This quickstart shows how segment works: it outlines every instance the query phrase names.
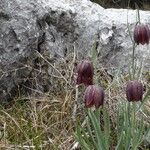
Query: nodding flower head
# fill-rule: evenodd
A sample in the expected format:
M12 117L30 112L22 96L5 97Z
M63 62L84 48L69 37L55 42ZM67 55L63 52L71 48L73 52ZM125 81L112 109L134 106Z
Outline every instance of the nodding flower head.
M102 88L97 85L89 85L86 89L84 95L84 99L85 107L89 108L90 107L94 106L94 104L96 108L99 108L102 104L103 106L104 100L104 92Z
M94 68L91 62L87 60L85 60L81 61L77 66L77 68L76 72L77 70L76 74L77 72L76 84L80 84L91 85L93 84L93 82Z
M127 99L129 102L134 101L141 101L143 96L143 86L141 82L134 80L135 81L130 81L127 83L126 92Z
M134 31L134 39L135 43L139 44L137 45L141 44L144 45L145 44L149 44L150 36L150 30L148 26L147 25L139 24L140 25L136 25Z

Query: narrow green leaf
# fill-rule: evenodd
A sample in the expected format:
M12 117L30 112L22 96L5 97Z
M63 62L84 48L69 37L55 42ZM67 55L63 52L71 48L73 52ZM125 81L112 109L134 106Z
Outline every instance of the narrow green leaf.
M106 150L106 147L104 145L104 141L102 132L100 128L100 123L97 119L94 113L90 110L88 112L88 116L90 117L92 124L94 128L95 133L98 144L98 148L100 148L97 150Z
M87 125L88 131L92 140L93 144L97 150L98 148L98 144L96 142L94 135L93 136L94 132L93 134L92 131L91 126L90 128L91 123L88 117L87 121Z
M122 149L123 137L123 130L122 130L121 134L120 134L118 143L115 149L116 150L121 150Z
M107 148L108 149L109 149L109 145L110 135L110 120L109 115L106 109L104 107L103 112L104 125L104 129L105 141Z
M82 131L83 131L81 127L82 126L77 125L76 129L76 133L74 135L76 139L80 144L80 146L81 146L83 150L91 150L88 145L85 141L82 135Z

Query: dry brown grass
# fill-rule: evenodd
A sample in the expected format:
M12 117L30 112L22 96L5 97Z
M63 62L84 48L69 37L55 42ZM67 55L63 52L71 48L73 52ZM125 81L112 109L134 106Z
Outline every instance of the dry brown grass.
M41 146L44 149L57 149L61 146L65 146L65 150L70 148L72 141L72 134L74 126L71 117L71 108L73 96L72 93L68 91L65 95L60 95L51 99L48 97L44 97L36 99L32 97L26 101L25 99L17 99L13 105L9 108L5 109L1 106L0 117L1 128L0 133L1 138L0 147L6 149L10 149L14 148L17 149L21 148L26 149L40 149Z

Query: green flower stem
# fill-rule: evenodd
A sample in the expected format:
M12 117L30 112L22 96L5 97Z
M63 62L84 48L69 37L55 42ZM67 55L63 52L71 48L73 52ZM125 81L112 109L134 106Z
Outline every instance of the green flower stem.
M97 55L97 41L95 41L92 48L90 52L90 58L93 64L94 68L94 71L96 74L97 70L97 65L98 61L97 58L98 60ZM98 84L98 80L97 76L95 76L94 81L95 84Z
M126 115L128 115L127 119L129 119L126 121L129 121L129 125L131 126L131 120L130 116L131 112L131 106L129 101L128 103L127 110L128 114ZM125 114L126 114L126 113L125 112Z
M135 128L136 130L136 125L135 112L136 111L135 106L136 105L133 101L132 105L131 116L131 137L134 138L132 137L136 138L135 135L136 137ZM131 146L132 148L133 146L133 141L132 139Z
M136 46L134 42L133 44L132 55L132 67L133 79L135 78L135 50Z
M137 4L136 3L137 11L137 17L139 25L141 22L140 21L140 17L139 8Z

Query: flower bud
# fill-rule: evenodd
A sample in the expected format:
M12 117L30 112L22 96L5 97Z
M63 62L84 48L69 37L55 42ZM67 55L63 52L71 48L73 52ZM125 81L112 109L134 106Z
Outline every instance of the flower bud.
M144 45L145 44L149 44L150 36L150 30L147 25L139 24L141 25L136 25L134 31L134 41L139 45L140 44Z
M104 92L102 88L97 85L89 85L86 89L84 95L84 99L85 107L92 107L94 104L96 108L99 108L102 104L103 106L104 100Z
M134 81L130 81L127 83L126 92L127 99L129 102L132 101L141 101L143 96L143 87L142 83L139 82L135 80Z
M76 84L82 84L82 83L86 85L90 85L93 84L93 80L94 70L93 65L88 60L84 60L80 62L77 66L77 75Z

